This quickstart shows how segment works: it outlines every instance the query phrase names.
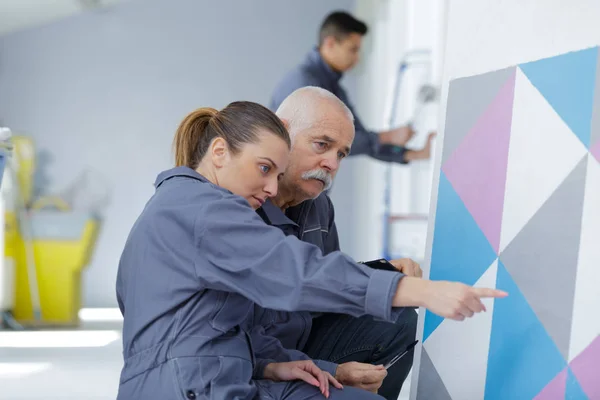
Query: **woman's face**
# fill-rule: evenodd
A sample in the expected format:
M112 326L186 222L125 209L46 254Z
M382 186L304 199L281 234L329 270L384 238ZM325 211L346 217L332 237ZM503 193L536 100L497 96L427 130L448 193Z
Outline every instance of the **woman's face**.
M243 145L237 154L232 154L228 152L222 160L221 165L217 170L217 176L218 184L235 194L244 197L253 209L260 208L267 199L276 195L278 188L278 181L287 167L290 149L285 141L267 130L259 132L257 143L248 143Z

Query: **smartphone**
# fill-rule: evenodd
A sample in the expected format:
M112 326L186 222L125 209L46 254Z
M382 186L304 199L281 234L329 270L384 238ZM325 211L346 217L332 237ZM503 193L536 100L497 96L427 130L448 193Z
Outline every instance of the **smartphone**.
M388 260L384 259L376 259L378 260L374 260L365 262L360 262L365 265L366 265L371 268L375 269L384 270L395 272L398 272L398 269L393 266Z
M403 357L417 345L418 341L417 339L416 341L415 341L409 345L407 347L404 351L396 356L389 362L384 366L386 370L388 369Z

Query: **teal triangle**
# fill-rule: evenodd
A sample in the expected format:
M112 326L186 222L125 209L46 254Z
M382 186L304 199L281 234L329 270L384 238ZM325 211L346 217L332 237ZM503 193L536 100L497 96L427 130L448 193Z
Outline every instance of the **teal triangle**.
M598 47L578 51L519 65L521 69L532 83L586 147L590 147L591 124L598 55Z
M589 400L588 396L586 395L577 379L574 375L571 369L569 367L568 372L566 387L565 400Z
M508 297L496 300L494 304L485 393L485 400L526 399L532 399L568 365L559 351L501 261L499 260L496 287L509 293Z
M470 285L474 285L494 261L497 257L496 253L444 173L441 171L438 193L430 271L429 279L457 281ZM439 326L443 319L427 311L425 319L423 340L427 339L432 332Z

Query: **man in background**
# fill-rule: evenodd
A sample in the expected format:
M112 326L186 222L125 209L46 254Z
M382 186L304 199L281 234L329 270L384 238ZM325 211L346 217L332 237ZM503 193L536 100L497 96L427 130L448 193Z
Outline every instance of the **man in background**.
M395 162L404 164L414 160L426 159L430 158L432 140L434 135L430 135L424 148L420 150L409 150L404 147L415 133L409 125L386 131L374 132L365 128L354 109L345 91L339 82L343 74L353 68L358 62L363 36L367 34L368 28L366 24L345 12L333 12L325 18L320 28L318 47L309 52L304 62L285 75L272 94L270 105L271 110L275 111L287 96L299 88L307 86L315 86L323 88L337 96L351 111L354 116L355 134L351 155L357 155L364 154L379 160Z

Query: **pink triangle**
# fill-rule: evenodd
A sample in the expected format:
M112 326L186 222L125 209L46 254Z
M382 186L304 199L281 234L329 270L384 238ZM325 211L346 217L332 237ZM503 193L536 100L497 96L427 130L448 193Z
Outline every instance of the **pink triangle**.
M558 374L533 400L564 400L566 390L567 374L568 368L566 368Z
M585 350L572 360L570 364L571 369L574 375L580 383L581 387L590 399L600 399L600 336L597 336Z
M506 179L506 175L511 127L515 80L514 73L502 87L495 98L480 117L461 143L442 168L454 188L496 252L499 250L500 234Z
M599 163L600 161L600 140L598 140L595 145L593 145L590 149L591 154L594 155L594 156Z

